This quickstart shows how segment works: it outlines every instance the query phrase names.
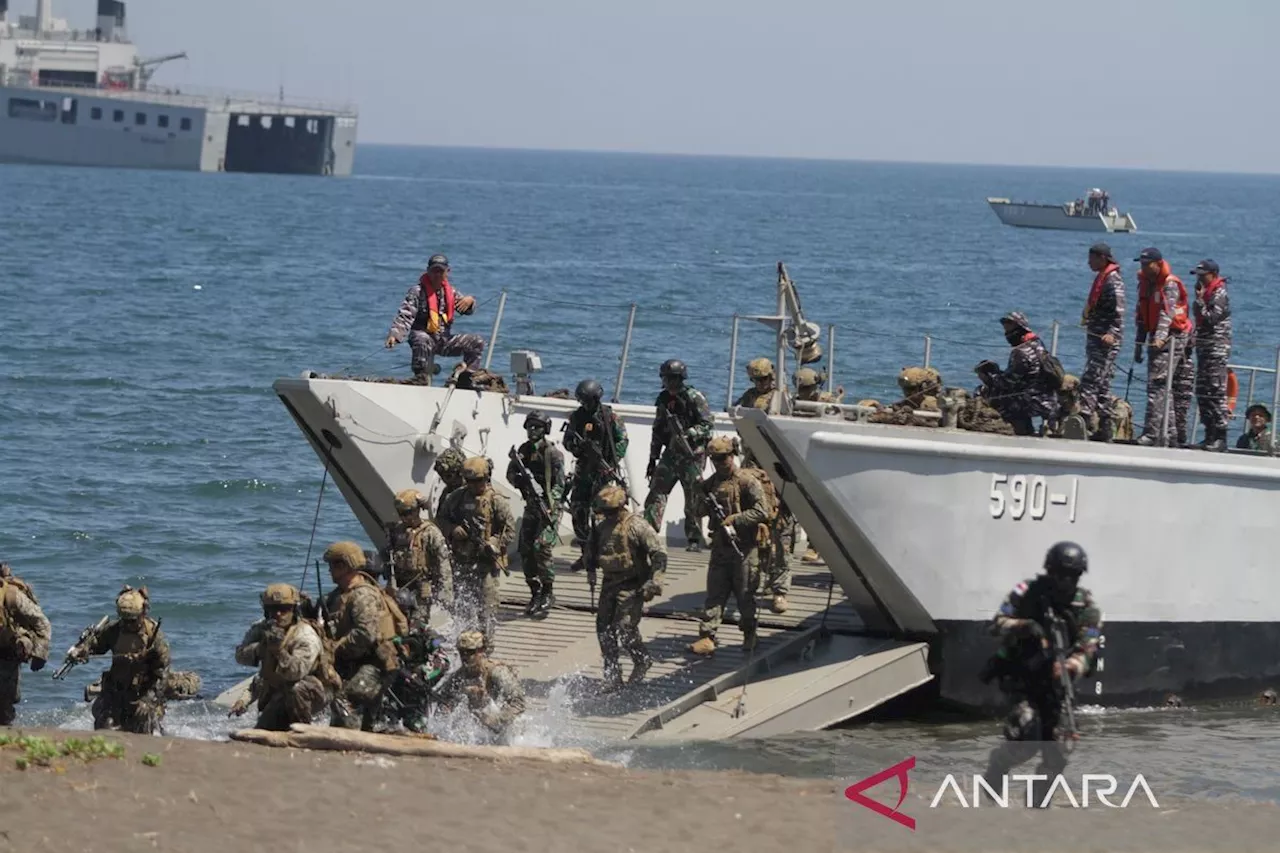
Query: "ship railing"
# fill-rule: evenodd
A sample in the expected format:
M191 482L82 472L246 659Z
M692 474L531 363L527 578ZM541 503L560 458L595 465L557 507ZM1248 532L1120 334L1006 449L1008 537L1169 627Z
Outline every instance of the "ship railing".
M16 88L126 100L143 100L164 105L254 113L298 111L332 114L353 118L358 116L358 108L354 104L291 96L283 98L264 94L198 87L165 87L152 84L140 89L107 88L87 83L61 82L43 84L31 81L29 71L9 71L3 85Z

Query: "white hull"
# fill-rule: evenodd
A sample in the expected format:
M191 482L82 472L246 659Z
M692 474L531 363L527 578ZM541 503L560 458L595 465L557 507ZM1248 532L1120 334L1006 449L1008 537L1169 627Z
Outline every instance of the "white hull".
M989 205L1003 224L1018 227L1089 232L1133 232L1137 230L1136 223L1131 214L1124 214L1114 211L1089 215L1074 216L1069 214L1064 205L1052 205L1017 203L1004 199L988 199Z

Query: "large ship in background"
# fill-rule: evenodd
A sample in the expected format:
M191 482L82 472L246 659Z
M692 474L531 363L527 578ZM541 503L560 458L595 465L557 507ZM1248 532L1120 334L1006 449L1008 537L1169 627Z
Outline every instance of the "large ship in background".
M53 17L52 0L36 0L34 15L17 16L9 0L0 0L0 162L182 170L301 174L346 176L352 173L358 118L355 108L258 96L194 91L152 85L151 78L160 64L187 56L184 52L144 60L127 34L125 4L119 0L97 0L97 15L93 28L73 29L66 20Z

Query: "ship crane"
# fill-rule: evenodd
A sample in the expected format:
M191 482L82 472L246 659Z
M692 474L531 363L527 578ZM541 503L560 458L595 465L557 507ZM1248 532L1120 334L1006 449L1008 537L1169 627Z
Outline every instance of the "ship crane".
M134 57L134 65L136 70L139 89L145 90L148 86L151 79L160 65L172 61L189 58L185 51L144 60Z

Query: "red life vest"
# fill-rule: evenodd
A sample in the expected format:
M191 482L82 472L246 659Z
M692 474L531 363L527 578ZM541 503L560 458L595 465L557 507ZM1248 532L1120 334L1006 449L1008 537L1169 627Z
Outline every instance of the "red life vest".
M446 276L442 282L442 289L445 299L444 309L442 313L439 304L439 295L431 286L428 276L425 272L420 279L420 285L426 298L427 308L427 322L426 331L430 334L435 334L444 330L452 323L455 313L456 294Z
M1221 277L1217 277L1207 285L1202 293L1201 298L1206 304L1213 294L1225 284L1225 280Z
M1084 319L1087 321L1092 314L1101 293L1103 285L1106 279L1112 272L1120 269L1119 265L1115 263L1110 263L1101 271L1096 276L1089 293L1087 303L1084 312Z
M1144 270L1139 272L1139 302L1137 308L1137 324L1140 332L1153 333L1157 330L1160 318L1165 308L1163 290L1165 282L1170 281L1176 283L1178 294L1177 303L1173 308L1169 330L1170 334L1188 332L1192 326L1188 311L1187 293L1184 285L1179 278L1171 274L1168 262L1163 261L1161 274L1157 280L1151 281Z

